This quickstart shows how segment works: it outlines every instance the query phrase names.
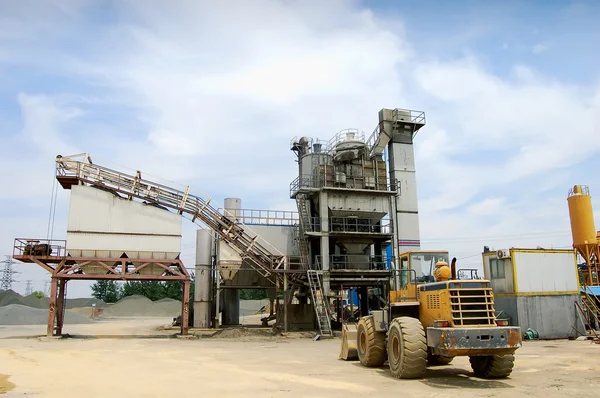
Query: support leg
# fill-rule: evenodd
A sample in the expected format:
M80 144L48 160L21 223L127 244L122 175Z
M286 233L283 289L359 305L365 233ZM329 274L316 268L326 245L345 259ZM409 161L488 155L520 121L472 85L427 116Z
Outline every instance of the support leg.
M284 332L287 333L288 331L288 297L289 297L287 273L285 273L284 276Z
M181 335L187 335L189 328L189 300L190 286L190 282L191 281L187 280L183 282L183 291L182 308L182 312Z
M58 279L58 295L56 305L56 335L61 336L62 334L62 330L64 322L65 310L66 286L67 280L63 279Z
M49 337L53 336L54 324L56 309L57 287L57 283L58 279L52 276L50 294L49 301L50 299L48 316L47 332L47 336Z

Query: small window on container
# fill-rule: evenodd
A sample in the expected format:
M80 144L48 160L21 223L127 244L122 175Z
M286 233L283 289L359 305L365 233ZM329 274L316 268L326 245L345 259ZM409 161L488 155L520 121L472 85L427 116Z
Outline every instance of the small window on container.
M501 259L491 259L490 262L490 267L491 275L492 279L504 279L505 277L505 260Z

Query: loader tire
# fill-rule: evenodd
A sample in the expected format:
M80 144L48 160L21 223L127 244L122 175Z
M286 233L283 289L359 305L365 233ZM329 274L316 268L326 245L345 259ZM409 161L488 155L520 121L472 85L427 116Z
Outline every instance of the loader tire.
M378 367L384 364L386 358L385 333L376 331L373 316L366 316L359 319L357 330L357 348L359 361L363 366L370 367Z
M431 354L428 351L427 361L427 365L430 366L438 366L450 364L454 358L455 357L450 357L441 355L437 355Z
M427 363L427 347L425 331L421 323L418 319L410 317L400 317L392 320L388 333L388 361L391 373L395 377L401 379L411 379L420 378L425 375Z
M511 374L514 364L514 355L497 355L493 356L471 356L469 361L476 377L489 379L494 378L503 378L507 377Z

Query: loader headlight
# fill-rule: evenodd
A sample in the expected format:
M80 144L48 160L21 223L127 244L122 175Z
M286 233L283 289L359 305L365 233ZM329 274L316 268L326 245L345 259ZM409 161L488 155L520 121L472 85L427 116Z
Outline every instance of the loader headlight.
M433 323L433 327L440 328L450 327L449 326L449 322L446 320L435 320Z

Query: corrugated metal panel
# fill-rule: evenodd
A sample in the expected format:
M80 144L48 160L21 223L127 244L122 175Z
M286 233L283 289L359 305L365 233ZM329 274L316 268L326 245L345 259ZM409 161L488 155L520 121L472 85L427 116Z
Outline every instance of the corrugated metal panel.
M283 254L290 256L295 256L299 255L298 247L294 240L293 233L293 226L275 226L253 225L249 227L252 231L247 232L252 236L259 235L264 241L268 242L267 248L273 247Z
M117 197L109 192L86 186L72 186L71 193L67 237L67 250L73 256L96 257L120 257L124 252L130 258L174 259L179 255L181 248L181 216L162 209Z
M521 297L517 297L518 325L524 331L530 328L539 332L541 338L564 338L573 336L577 333L572 329L574 325L576 329L585 330L578 315L574 302L579 300L579 295L574 295L541 296Z
M576 292L579 292L578 276L576 270L574 251L545 251L539 250L523 251L513 250L512 254L517 273L517 292L522 293Z

